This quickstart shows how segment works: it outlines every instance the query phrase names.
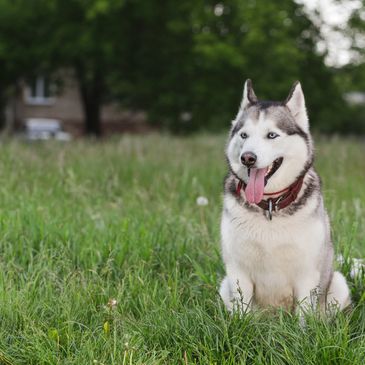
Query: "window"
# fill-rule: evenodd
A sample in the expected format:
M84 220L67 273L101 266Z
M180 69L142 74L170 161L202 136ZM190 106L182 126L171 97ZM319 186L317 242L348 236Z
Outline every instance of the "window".
M53 95L53 86L49 78L44 76L40 76L30 80L30 81L25 90L25 100L27 104L36 105L49 105L54 103L55 99Z

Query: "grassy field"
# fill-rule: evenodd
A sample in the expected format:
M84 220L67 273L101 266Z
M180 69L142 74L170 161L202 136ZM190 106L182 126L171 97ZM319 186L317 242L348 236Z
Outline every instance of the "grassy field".
M225 136L199 136L187 138L170 138L166 136L126 137L119 140L98 143L78 142L62 145L52 143L28 145L12 142L1 144L0 172L0 364L227 364L365 364L365 277L350 278L348 261L339 267L349 278L355 307L351 313L338 315L329 322L308 316L306 329L299 327L297 318L280 312L273 316L258 312L241 317L227 315L217 293L217 284L223 275L219 244L219 228L222 182L226 167L223 152ZM333 237L337 251L352 257L365 257L365 144L363 140L318 140L316 166L322 177L326 203L333 225ZM208 206L196 206L197 196L206 196L209 200Z

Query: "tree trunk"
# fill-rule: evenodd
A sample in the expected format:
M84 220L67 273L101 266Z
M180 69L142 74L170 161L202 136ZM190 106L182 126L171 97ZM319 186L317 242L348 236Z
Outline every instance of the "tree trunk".
M101 120L102 92L103 92L103 80L101 74L97 71L93 71L92 77L88 78L86 76L83 68L78 66L77 71L77 75L79 86L80 93L83 106L84 116L84 126L86 134L92 136L99 137L102 135Z
M7 107L5 94L4 90L3 90L0 85L0 130L1 130L5 129L6 125L6 107Z
M85 90L82 93L83 106L84 112L84 118L85 118L84 122L85 134L93 136L100 137L102 133L101 126L101 104L99 99L97 95L96 96L93 89L89 91ZM82 90L83 89L87 89L87 87L81 86Z

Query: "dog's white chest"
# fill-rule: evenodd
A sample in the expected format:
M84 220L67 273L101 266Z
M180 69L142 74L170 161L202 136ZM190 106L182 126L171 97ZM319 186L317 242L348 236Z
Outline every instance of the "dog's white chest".
M230 206L229 213L224 213L222 219L222 236L223 254L226 264L244 271L253 283L255 287L255 300L264 306L269 305L279 306L281 305L288 306L288 301L292 300L294 283L298 278L311 275L317 265L316 261L325 239L325 227L322 221L313 219L309 216L305 218L305 214L292 217L274 217L271 222L263 216L259 216L239 207L239 212L236 204Z

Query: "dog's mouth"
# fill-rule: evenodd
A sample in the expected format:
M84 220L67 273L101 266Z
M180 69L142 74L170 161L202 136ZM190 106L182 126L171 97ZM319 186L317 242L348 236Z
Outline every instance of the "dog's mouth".
M283 161L283 158L281 157L273 161L273 163L269 166L267 171L265 175L265 187L268 181L274 173L278 170L281 165Z
M253 203L258 204L262 200L264 193L264 188L269 180L279 168L283 162L283 158L281 157L272 162L270 166L263 168L252 168L248 169L248 176L249 178L246 186L245 191L246 198L249 203Z
M283 161L283 158L281 157L273 161L273 163L267 167L267 170L264 176L264 178L265 186L272 175L278 170L281 165ZM250 171L251 169L249 167L248 172L248 177L250 177Z

